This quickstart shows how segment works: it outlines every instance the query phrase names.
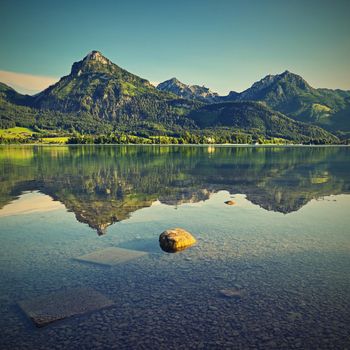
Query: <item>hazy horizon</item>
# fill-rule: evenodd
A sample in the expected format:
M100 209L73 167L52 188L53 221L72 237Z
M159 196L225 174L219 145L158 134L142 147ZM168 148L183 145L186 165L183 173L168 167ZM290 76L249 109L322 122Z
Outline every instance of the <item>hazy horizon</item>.
M25 73L5 71L0 70L0 82L4 83L15 89L18 93L19 92L23 94L34 95L39 92L45 89L59 81L61 77L38 76ZM251 87L255 82L260 80L271 73L267 73L267 74L261 77L257 77L256 80L252 81L248 86L241 90L235 90L231 89L221 95L227 95L231 91L241 92ZM151 84L156 87L162 81L154 81L150 80ZM180 81L187 85L200 85L195 82L189 83L185 81ZM323 86L312 86L318 88L327 88L329 87ZM70 71L66 71L68 72L63 75L68 75ZM168 80L175 77L169 76ZM275 74L282 74L282 71ZM296 72L291 72L298 75L300 75ZM208 88L213 89L209 86L205 86ZM219 92L214 90L213 90L213 92ZM350 89L343 89L346 90L350 90ZM306 78L303 76L304 80Z

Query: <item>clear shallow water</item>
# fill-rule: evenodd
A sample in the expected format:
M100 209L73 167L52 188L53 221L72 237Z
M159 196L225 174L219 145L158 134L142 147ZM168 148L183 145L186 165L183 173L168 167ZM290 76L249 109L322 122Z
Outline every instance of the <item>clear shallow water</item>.
M0 147L0 330L0 348L10 349L85 348L153 348L215 348L287 348L346 348L350 346L350 223L349 210L350 206L349 149L332 147L287 147L283 148L225 147L152 147L136 146L42 147ZM16 304L19 300L46 295L63 287L85 287L93 288L113 300L115 307L57 322L41 329L36 329ZM112 267L86 264L73 260L78 256L111 246L149 252L146 256ZM158 237L162 230L178 226L187 229L197 238L196 246L175 254L164 253L158 246ZM222 297L219 291L224 289L237 289L243 291L240 299ZM223 202L233 198L237 204L229 207Z

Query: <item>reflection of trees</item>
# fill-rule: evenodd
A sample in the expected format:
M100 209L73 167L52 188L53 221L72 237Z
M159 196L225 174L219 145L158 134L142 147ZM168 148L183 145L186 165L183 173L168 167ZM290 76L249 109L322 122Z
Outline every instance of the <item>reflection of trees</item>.
M137 209L150 206L157 199L166 204L174 205L189 202L195 202L208 199L211 193L220 190L227 190L233 193L245 193L248 199L268 210L273 210L286 213L297 210L311 199L326 195L350 192L344 163L348 150L344 148L294 148L216 147L213 152L213 145L209 148L201 147L115 146L95 147L91 146L55 147L42 147L34 146L24 148L2 148L0 155L0 206L4 205L24 190L39 190L64 203L67 209L74 212L78 220L88 224L100 233L104 233L107 226L114 222L128 218L129 214Z

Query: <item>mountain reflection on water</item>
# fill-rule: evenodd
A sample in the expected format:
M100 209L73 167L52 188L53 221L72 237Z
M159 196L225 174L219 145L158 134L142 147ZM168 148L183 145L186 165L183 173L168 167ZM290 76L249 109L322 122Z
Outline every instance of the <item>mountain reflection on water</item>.
M158 200L163 204L174 205L203 201L209 199L210 195L220 190L227 190L232 194L241 193L246 195L248 200L267 210L280 212L286 214L298 210L312 199L316 199L327 195L349 193L349 170L345 162L349 152L346 147L223 147L211 146L207 147L173 146L70 146L55 147L27 146L5 146L0 148L0 208L17 198L22 192L36 190L48 195L64 204L67 209L75 213L77 220L87 224L101 234L105 233L108 226L115 222L127 219L131 213L141 208L148 207Z

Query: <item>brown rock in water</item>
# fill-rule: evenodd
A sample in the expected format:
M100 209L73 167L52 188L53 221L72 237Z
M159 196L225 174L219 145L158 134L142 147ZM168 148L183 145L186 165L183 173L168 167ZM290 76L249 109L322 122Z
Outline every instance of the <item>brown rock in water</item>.
M193 245L197 240L187 231L180 228L170 229L165 231L160 235L159 240L160 247L165 251L171 253L183 250Z
M225 204L230 205L236 205L236 202L232 200L228 200L230 201L225 201Z

